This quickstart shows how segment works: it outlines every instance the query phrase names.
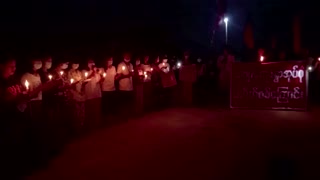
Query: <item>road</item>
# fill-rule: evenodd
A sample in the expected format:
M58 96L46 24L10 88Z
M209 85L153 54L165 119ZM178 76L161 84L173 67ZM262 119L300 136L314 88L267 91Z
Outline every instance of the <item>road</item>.
M53 180L75 179L80 180L109 179L113 180L128 179L153 180L176 179L215 179L219 180L230 179L252 179L256 180L271 179L320 179L319 169L320 165L320 131L319 114L315 109L311 112L277 111L227 110L212 108L202 109L192 108L172 109L151 113L139 118L134 119L102 129L88 136L67 145L62 154L53 160L48 167L35 173L27 178L31 180Z

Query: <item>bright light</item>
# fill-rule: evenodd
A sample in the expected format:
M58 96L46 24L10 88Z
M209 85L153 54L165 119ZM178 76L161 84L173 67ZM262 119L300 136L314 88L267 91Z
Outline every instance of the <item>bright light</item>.
M153 68L149 69L152 71L153 71Z
M48 75L49 80L52 80L52 75Z
M105 73L103 73L103 77L106 77L107 74Z
M309 71L312 71L312 67L310 65L308 68Z
M144 75L147 75L147 73L148 72L144 71Z
M87 79L88 75L88 72L85 72L85 76Z
M25 86L28 91L29 88L29 83L26 79L25 84Z
M125 70L125 66L122 66L122 70Z
M224 19L225 24L226 22L227 24L229 20L226 16Z
M260 61L263 62L264 60L264 56L260 56Z
M70 80L71 85L74 81L74 79L72 77Z
M60 72L61 77L64 73L63 71L60 71Z
M318 61L320 61L320 57L319 56Z
M178 62L177 65L178 68L182 67L181 66L181 62Z

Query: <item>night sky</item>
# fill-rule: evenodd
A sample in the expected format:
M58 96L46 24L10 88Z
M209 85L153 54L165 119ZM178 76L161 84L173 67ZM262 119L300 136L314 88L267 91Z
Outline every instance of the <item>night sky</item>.
M139 52L161 49L162 53L170 51L189 49L195 49L196 51L207 50L210 44L211 33L213 29L216 12L216 0L155 0L151 1L143 0L130 1L126 0L109 1L95 0L78 0L16 1L3 1L0 10L1 14L0 18L1 26L0 33L2 50L19 52L24 51L46 51L50 49L54 51L108 51L113 53L121 49L133 49ZM312 27L310 17L315 20L317 15L315 6L311 6L308 1L268 0L228 0L228 6L227 13L230 18L229 35L229 44L236 50L241 50L243 46L243 29L246 21L250 16L258 46L267 46L271 36L276 36L282 47L291 46L292 37L291 30L292 15L300 11L304 14L303 40L304 46L316 46L317 38L313 37L319 28ZM215 47L222 47L224 42L224 25L217 29Z

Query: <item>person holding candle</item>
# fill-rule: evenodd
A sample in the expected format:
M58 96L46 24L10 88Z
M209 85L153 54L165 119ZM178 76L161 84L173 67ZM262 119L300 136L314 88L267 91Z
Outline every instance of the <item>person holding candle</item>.
M119 93L120 102L121 109L125 108L126 109L130 109L132 105L134 93L133 95L133 81L132 77L134 73L133 70L133 65L129 62L131 61L130 57L131 58L129 53L125 53L127 54L124 54L124 60L120 63L118 64L117 71L116 79L119 80L119 88L120 92Z
M168 63L168 59L167 55L165 55L162 60L162 62L157 66L159 66L159 70L160 68L163 72L168 73L170 70L170 64Z
M42 61L43 66L42 67L40 71L39 72L41 78L41 82L44 83L48 82L48 81L52 80L52 76L49 71L50 71L50 70L52 66L52 59L49 55L48 57L45 57Z
M85 77L84 92L86 97L85 108L86 113L85 116L86 116L84 125L89 129L97 127L99 125L101 118L101 98L102 96L100 82L101 78L101 74L98 72L98 68L95 66L95 62L91 59L89 59L87 63L87 69L83 71L84 79Z
M0 68L0 111L1 115L0 138L0 155L1 163L0 178L5 179L9 177L13 179L17 179L12 176L19 176L21 171L25 166L28 160L25 158L29 155L25 154L26 152L26 147L23 145L25 141L26 135L25 131L27 126L25 114L20 111L18 107L19 104L26 101L28 97L23 93L24 89L20 83L20 79L16 78L15 74L16 68L16 60L13 58L4 56L0 58L1 59Z
M85 95L82 86L83 83L82 78L82 74L80 70L78 69L80 64L76 62L72 62L71 64L71 68L68 72L68 79L70 80L70 84L71 86L70 91L72 98L71 102L72 104L72 111L73 117L72 115L73 127L77 134L79 132L84 124L85 118Z
M113 59L114 58L110 57L106 60L106 63L103 75L102 82L101 86L102 86L102 100L103 106L102 104L103 110L104 113L105 111L105 115L109 112L113 113L115 112L114 105L116 94L115 82L116 70L115 66L113 66Z
M28 111L30 114L32 119L35 120L40 120L42 116L41 117L42 111L42 90L38 90L41 86L42 85L41 78L39 72L39 71L42 67L42 63L41 59L32 59L30 68L28 72L24 74L21 78L21 84L26 86L26 88L29 93L34 91L38 91L30 101L27 105L28 107ZM25 85L29 84L28 85L28 86Z

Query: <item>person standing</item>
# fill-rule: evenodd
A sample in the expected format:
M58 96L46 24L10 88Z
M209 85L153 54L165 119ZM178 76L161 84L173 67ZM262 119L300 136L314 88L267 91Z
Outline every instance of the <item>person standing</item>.
M226 48L225 48L222 55L218 57L217 64L217 66L219 70L219 84L220 94L224 96L222 97L228 97L229 95L230 76L232 64L235 60L234 61L234 56L230 54L228 49Z
M101 74L97 71L99 71L95 64L95 62L91 59L89 59L87 63L87 69L82 71L82 75L84 79L84 92L86 97L85 108L86 112L85 116L86 116L84 125L88 128L90 129L98 127L99 124L101 119L101 98L102 96L100 82L101 78Z
M105 68L104 69L103 78L101 83L102 87L102 105L103 111L105 114L106 115L109 113L114 113L115 111L115 107L114 105L116 101L116 97L115 78L117 73L116 70L115 66L113 66L113 58L111 57L109 57L106 62Z
M120 63L118 65L117 70L117 74L116 78L119 82L119 98L120 102L119 102L118 106L121 110L124 109L128 110L132 109L134 97L133 88L133 78L134 72L133 65L130 63L131 59L130 55L127 53L128 54L124 54L124 60ZM126 113L129 114L131 113Z
M27 88L26 86L28 92L39 91L39 92L34 95L30 101L26 106L27 107L21 107L22 112L26 108L27 108L31 118L35 123L39 122L42 118L42 91L38 90L42 85L41 78L39 72L39 71L42 67L42 61L39 59L33 59L31 62L31 67L29 68L29 72L25 73L21 78L21 84L25 86L28 84Z
M82 75L81 71L77 68L79 68L79 63L75 62L71 62L71 68L68 72L68 77L71 86L70 91L72 98L71 102L72 110L72 126L75 133L79 133L81 131L84 124L85 118L85 95L82 86Z

